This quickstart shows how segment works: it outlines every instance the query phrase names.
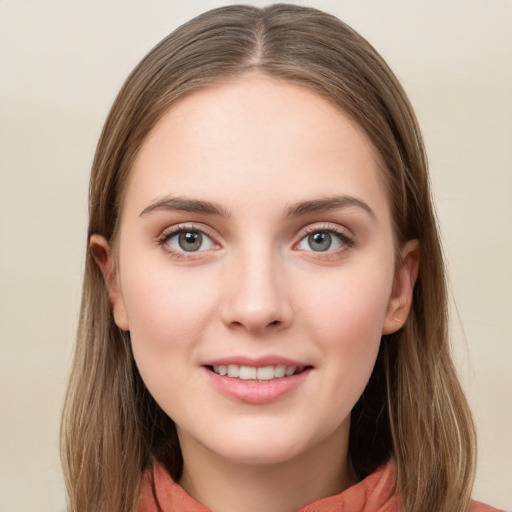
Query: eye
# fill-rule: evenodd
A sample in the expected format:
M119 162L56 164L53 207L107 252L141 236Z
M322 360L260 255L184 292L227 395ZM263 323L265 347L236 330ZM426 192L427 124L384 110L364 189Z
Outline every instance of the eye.
M211 238L203 232L199 230L193 229L180 228L165 235L164 236L160 243L168 246L172 251L179 252L199 252L208 250L213 248L215 244Z
M345 234L332 229L319 229L312 231L302 238L296 247L300 250L306 251L323 252L330 252L344 247L345 246L352 246L352 240L345 235Z

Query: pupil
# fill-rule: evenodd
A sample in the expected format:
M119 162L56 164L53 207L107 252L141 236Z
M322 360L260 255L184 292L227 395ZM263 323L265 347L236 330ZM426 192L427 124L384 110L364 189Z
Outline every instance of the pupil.
M186 251L194 251L200 248L202 243L202 234L195 232L186 232L179 235L179 244L182 249Z
M325 251L329 249L331 245L332 238L330 234L325 232L317 232L309 235L308 239L310 247L315 251Z

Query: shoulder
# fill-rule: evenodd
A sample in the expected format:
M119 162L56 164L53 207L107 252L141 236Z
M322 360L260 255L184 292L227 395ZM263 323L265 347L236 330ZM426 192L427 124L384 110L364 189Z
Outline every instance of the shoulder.
M501 509L497 509L489 505L487 505L483 503L475 501L474 500L471 504L470 512L506 512Z
M144 474L140 484L139 491L139 499L137 511L140 512L158 512L157 504L155 502L155 498L153 490L154 488L154 482L153 473L152 469L148 469Z
M189 495L186 492L179 484L175 483L163 465L157 463L145 472L140 485L138 506L137 512L178 512L209 512L207 508L202 505Z

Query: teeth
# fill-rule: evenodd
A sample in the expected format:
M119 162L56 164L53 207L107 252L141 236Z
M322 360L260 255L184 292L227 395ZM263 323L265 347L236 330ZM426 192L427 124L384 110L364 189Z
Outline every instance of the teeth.
M240 367L237 365L232 364L227 366L227 373L228 377L231 377L238 378L240 373Z
M285 374L286 376L290 376L294 374L295 373L296 367L286 367Z
M256 379L257 373L257 369L254 367L244 366L240 366L239 377L242 380L252 380Z
M268 367L263 367L257 368L256 374L256 378L259 380L270 380L274 378L275 378L275 371L273 366L266 366Z
M295 374L297 370L301 371L305 368L303 367L280 365L261 367L255 367L232 364L227 365L214 365L213 370L216 374L233 378L238 378L242 380L271 380L291 376Z
M275 378L281 378L285 376L286 374L286 366L284 365L277 365L274 370L275 374Z

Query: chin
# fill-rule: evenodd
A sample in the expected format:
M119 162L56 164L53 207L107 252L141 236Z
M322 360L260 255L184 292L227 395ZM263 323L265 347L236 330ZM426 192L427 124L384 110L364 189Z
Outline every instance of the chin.
M227 432L218 432L216 436L212 431L210 436L201 443L205 449L219 457L234 464L247 465L272 465L286 463L300 458L326 442L330 445L334 442L339 449L339 444L344 444L345 438L337 428L334 432L324 431L308 432L307 428L303 428L299 431L285 428L282 422L276 425L274 421L271 425L259 424L250 428L246 425Z
M290 442L286 445L280 445L276 443L269 444L268 440L263 443L240 443L235 445L231 444L227 449L222 449L217 451L217 455L235 464L244 465L274 465L284 463L292 460L298 457L302 451L299 447L290 445Z

